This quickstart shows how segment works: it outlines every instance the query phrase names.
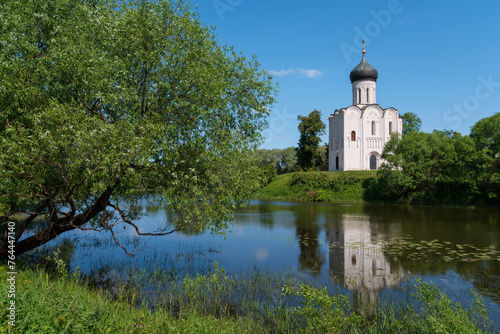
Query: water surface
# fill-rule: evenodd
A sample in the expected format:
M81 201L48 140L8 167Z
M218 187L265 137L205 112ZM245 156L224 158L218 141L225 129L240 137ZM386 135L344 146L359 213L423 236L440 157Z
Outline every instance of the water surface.
M187 231L161 237L136 237L132 228L122 229L116 235L128 251L135 252L135 257L128 256L112 240L109 234L86 231L73 231L50 243L45 247L63 246L67 251L66 256L72 268L79 266L80 272L87 273L108 266L176 267L178 271L187 273L204 272L215 260L230 273L259 269L264 269L277 273L289 271L308 279L334 282L340 289L351 292L357 308L366 308L376 303L377 297L398 296L416 278L434 282L455 301L471 305L471 287L480 292L497 327L500 327L500 257L494 253L500 246L500 214L498 210L399 206L358 204L352 205L283 202L275 201L253 201L251 205L236 212L232 226L226 236L215 236L206 231ZM153 231L173 218L167 210L150 205L144 201L140 205L141 217L138 224L144 231Z

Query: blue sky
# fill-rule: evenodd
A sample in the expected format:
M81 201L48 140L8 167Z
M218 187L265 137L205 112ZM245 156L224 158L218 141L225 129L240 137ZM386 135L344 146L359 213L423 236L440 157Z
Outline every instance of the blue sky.
M216 26L221 42L233 46L248 56L255 54L264 68L274 74L274 80L279 82L280 93L269 118L270 126L264 133L263 148L282 148L298 145L297 115L308 115L313 109L321 110L324 122L335 110L352 104L350 72L361 60L361 39L366 38L366 60L378 70L377 101L383 108L392 107L417 114L422 120L422 130L428 132L434 129L451 129L467 135L472 125L480 119L500 111L500 2L492 0L460 1L396 0L319 1L271 0L192 0L193 5L198 3L201 20L208 25Z

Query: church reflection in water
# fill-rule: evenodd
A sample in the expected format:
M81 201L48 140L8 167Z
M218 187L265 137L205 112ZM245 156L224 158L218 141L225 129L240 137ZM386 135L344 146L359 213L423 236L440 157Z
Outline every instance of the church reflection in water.
M342 219L328 226L327 233L329 248L329 267L330 275L344 287L353 291L354 299L354 308L359 311L363 311L367 314L371 314L375 309L378 293L386 288L394 288L400 284L403 274L402 268L393 268L383 252L381 239L372 228L368 216L356 214L343 214Z

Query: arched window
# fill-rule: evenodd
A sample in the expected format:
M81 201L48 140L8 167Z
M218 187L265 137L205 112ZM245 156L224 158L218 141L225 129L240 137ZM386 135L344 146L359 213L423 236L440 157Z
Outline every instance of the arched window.
M367 88L367 103L370 103L370 97L369 88Z
M351 141L356 141L356 133L357 132L353 131L351 133Z
M376 130L376 126L375 121L372 121L371 126L371 131L373 136L375 136Z
M358 92L358 104L361 103L361 90L359 87Z
M392 133L392 122L389 122L389 135L393 134Z
M376 170L377 168L377 157L375 155L371 155L370 158L370 170Z

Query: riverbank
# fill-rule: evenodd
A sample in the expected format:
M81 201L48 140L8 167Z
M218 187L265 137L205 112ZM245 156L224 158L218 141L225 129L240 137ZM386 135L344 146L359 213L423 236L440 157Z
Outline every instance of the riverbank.
M77 272L70 274L66 271L62 262L55 257L56 267L53 272L42 269L18 268L16 280L16 317L14 328L7 324L7 300L2 298L0 313L0 333L23 333L236 333L321 333L325 332L336 333L352 332L361 333L399 333L402 327L411 332L426 333L444 332L455 333L488 333L489 324L484 306L479 299L470 311L450 301L448 297L430 283L416 282L416 293L409 295L407 301L395 304L379 302L377 311L368 316L361 312L353 312L352 299L340 293L331 294L322 288L315 288L303 283L291 273L279 278L259 271L240 276L229 274L215 264L213 272L203 275L176 277L169 273L136 271L124 280L85 278L80 277ZM164 291L150 291L151 280L155 280L156 285L168 285ZM5 297L9 288L7 280L0 281L0 291ZM6 274L6 266L1 266L0 271L3 278ZM291 299L295 302L279 302Z
M305 201L332 202L364 202L366 198L366 189L370 181L375 179L377 174L373 171L348 171L344 172L298 172L279 175L265 187L256 192L254 197L258 199L267 200L282 200Z
M473 195L467 184L460 184L456 182L437 182L433 187L429 186L429 191L422 191L414 193L409 193L405 196L398 196L392 186L388 185L387 175L377 178L377 171L344 171L324 172L297 172L284 174L277 176L268 185L254 193L254 198L264 200L301 201L348 203L404 204L451 207L484 208L500 208L495 202L485 200L484 196L478 195L478 189ZM439 196L429 196L433 190ZM394 175L395 180L400 175Z
M15 312L15 322L13 327L8 324L6 299L2 299L0 312L1 320L0 333L134 333L235 333L241 330L248 332L256 332L253 323L243 318L230 318L218 319L213 316L197 314L195 310L186 310L180 317L174 317L164 308L152 309L145 305L137 307L137 295L131 294L125 285L116 287L117 293L113 295L106 291L91 288L87 283L79 281L76 277L63 276L55 277L43 270L17 269L16 281ZM0 285L2 296L7 297L7 287L6 280L2 279ZM4 269L1 276L5 277Z

